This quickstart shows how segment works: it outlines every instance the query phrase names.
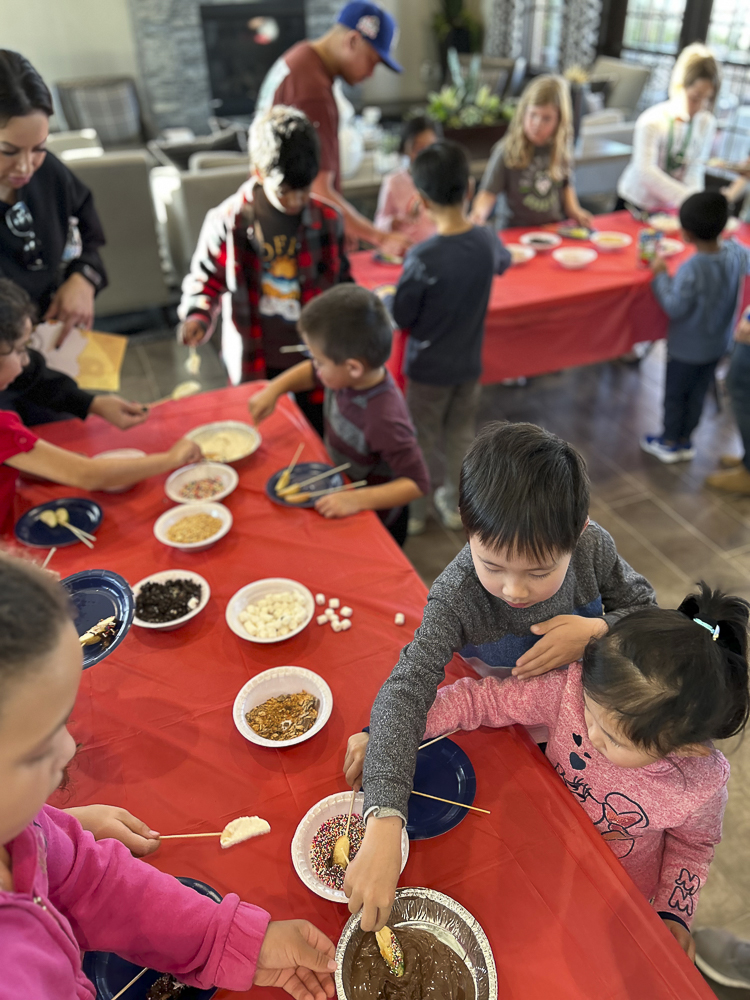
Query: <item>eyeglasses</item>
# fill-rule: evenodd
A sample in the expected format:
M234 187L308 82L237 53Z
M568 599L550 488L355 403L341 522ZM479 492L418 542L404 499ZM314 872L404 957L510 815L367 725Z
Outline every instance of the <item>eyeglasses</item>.
M46 265L41 256L42 245L41 241L37 236L34 229L34 221L28 206L22 201L18 201L7 210L5 216L5 222L12 235L25 240L21 252L23 256L23 262L28 270L36 271L45 269Z

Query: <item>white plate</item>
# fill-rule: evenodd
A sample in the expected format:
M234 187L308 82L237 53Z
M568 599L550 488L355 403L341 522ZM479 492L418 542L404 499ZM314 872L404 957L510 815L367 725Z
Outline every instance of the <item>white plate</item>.
M598 250L608 252L618 251L632 245L633 240L631 236L627 234L615 231L593 231L590 237L590 241L596 246Z
M204 501L187 499L181 496L180 491L190 482L197 479L216 477L221 479L225 487L208 499L212 502L219 502L231 494L238 485L239 477L235 469L228 465L222 463L206 462L200 462L183 467L174 471L167 479L165 485L165 491L168 497L176 503L187 504L199 503Z
M512 265L516 266L524 264L528 262L536 256L536 252L532 247L519 244L506 244L506 248L511 253Z
M225 614L226 621L232 631L239 637L245 640L263 644L267 644L285 641L301 632L311 621L316 607L312 593L303 585L291 579L285 578L265 578L247 585L236 592L228 602ZM306 605L307 617L301 625L284 636L272 638L253 637L247 632L239 618L239 614L244 611L248 604L256 602L269 594L291 591L300 594Z
M231 512L220 503L204 501L188 504L181 504L167 511L158 518L153 529L156 538L165 545L185 551L202 551L210 547L227 534L232 526L233 520ZM170 540L167 535L167 531L176 523L186 517L202 513L208 514L221 522L220 530L205 540L192 543L181 543Z
M264 671L246 683L235 698L233 709L233 718L236 728L245 739L260 746L281 750L305 742L319 732L330 718L333 702L332 693L327 683L318 675L304 668L293 666L281 666ZM319 700L318 716L313 726L304 734L286 741L275 741L266 739L258 735L248 723L245 717L249 711L271 698L281 695L298 693L304 690L315 696Z
M591 248L583 247L573 247L568 246L558 248L552 251L552 258L564 268L570 270L576 270L584 268L595 261L598 256L597 251Z
M331 795L323 799L310 809L300 822L293 838L291 848L293 865L299 877L310 890L325 899L343 904L347 904L347 898L342 890L331 889L320 880L313 870L310 858L310 850L313 839L321 826L328 820L342 813L347 814L352 793L348 791ZM409 843L408 836L404 827L401 839L402 858L401 871L403 871L409 856ZM355 798L353 812L362 815L364 803L364 794L360 791Z
M685 249L685 245L679 240L667 237L662 237L659 242L658 251L662 257L667 258L682 253Z
M182 617L165 622L156 623L143 621L136 616L133 619L133 624L146 629L169 631L177 629L199 614L206 606L210 597L210 588L208 582L199 574L183 569L174 569L155 573L141 580L132 588L134 596L137 599L141 589L146 583L156 583L163 584L170 580L188 580L201 586L202 590L201 598L197 607Z
M229 464L240 461L256 451L259 447L262 439L256 428L251 424L238 421L220 421L199 426L188 432L185 436L194 441L202 448L201 441L214 434L228 431L241 433L247 437L247 448L240 454L230 460L223 458L224 462Z
M523 245L532 247L537 252L546 252L560 246L562 239L559 235L546 231L531 231L520 236L519 241Z
M677 232L681 228L679 218L676 216L665 213L657 213L649 217L648 224L653 228L665 233L670 233Z
M147 453L139 449L129 448L123 448L106 451L93 456L93 458L100 459L128 459L145 457ZM106 488L102 491L114 494L122 493L132 488L136 484L132 484L128 486Z

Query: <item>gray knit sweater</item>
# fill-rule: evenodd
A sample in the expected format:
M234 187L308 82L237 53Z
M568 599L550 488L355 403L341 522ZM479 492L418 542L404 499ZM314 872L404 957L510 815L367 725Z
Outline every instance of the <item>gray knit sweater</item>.
M400 814L405 820L415 767L417 749L425 731L427 715L452 655L458 651L481 674L506 675L519 657L540 639L529 631L530 627L559 615L572 614L604 618L610 625L628 612L657 603L652 586L618 555L613 539L608 532L592 520L580 538L560 589L550 599L523 609L514 609L484 589L476 575L468 543L432 585L420 627L415 632L414 640L403 649L398 662L376 697L370 719L370 737L364 768L365 812L377 808L384 815Z

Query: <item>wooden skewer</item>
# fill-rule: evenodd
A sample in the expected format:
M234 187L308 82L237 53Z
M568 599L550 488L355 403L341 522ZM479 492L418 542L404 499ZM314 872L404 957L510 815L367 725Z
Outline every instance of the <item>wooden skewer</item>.
M346 484L342 486L311 492L306 495L306 499L310 499L328 494L336 493L348 490L359 488L367 485L367 480L363 480L354 483ZM299 494L294 494L291 496L299 496Z
M91 541L72 525L66 522L59 522L60 526L64 527L71 531L80 541L90 549L94 547Z
M291 462L287 468L286 471L290 477L293 470L301 454L304 447L304 442L301 442L297 449Z
M350 804L346 828L343 836L348 837L355 798L359 790L353 789L350 801Z
M303 352L308 349L306 344L302 343L301 344L291 345L282 345L279 349L279 353L290 353Z
M462 803L447 799L412 790L411 794L430 799L481 813L490 815L490 811Z
M42 565L41 569L46 569L51 559L57 551L57 547L51 547Z
M112 1000L117 1000L139 979L150 969L144 967L131 981L116 994L112 998Z
M350 467L350 463L346 462L332 469L327 470L299 483L291 484L296 488L295 492L302 488L307 486L319 480L332 476L337 473L344 471Z
M422 744L418 747L418 751L423 749L441 740L449 737L460 731L458 729L442 735Z
M183 839L200 838L222 836L223 831L218 832L171 835L162 835L159 839Z

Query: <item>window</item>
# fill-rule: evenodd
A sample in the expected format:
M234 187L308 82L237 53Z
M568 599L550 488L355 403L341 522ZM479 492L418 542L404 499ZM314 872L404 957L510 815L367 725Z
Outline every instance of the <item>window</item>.
M628 0L623 36L621 57L626 61L651 67L651 75L641 97L639 110L665 99L667 94L669 78L678 50L686 4L686 0Z
M531 65L555 71L559 70L560 58L560 46L563 20L564 0L533 0L522 5L522 38L521 51Z

